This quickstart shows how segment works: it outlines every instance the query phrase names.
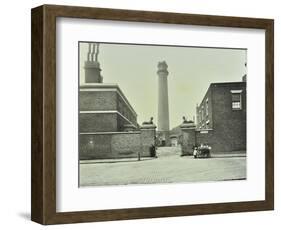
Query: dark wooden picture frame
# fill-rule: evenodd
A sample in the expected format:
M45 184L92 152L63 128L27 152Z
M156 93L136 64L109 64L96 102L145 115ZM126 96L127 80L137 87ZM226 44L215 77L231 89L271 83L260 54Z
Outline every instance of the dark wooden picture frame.
M274 21L269 19L248 18L202 15L123 10L52 5L45 5L32 9L32 123L32 156L31 160L32 166L31 171L32 175L31 182L31 220L43 224L56 224L82 222L118 220L148 218L209 214L267 210L274 210L274 72ZM266 111L265 155L265 200L257 201L222 203L153 207L89 211L67 212L56 212L56 205L56 21L56 17L66 17L91 19L114 20L137 22L162 23L194 25L265 29L265 68L265 88L266 92L265 107Z

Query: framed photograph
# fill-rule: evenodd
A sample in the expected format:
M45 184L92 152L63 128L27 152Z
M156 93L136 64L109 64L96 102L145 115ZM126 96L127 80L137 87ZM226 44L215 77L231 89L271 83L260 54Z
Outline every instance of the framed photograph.
M274 210L274 21L270 19L248 18L110 9L49 5L43 5L32 10L32 189L31 220L43 224L54 224L195 215L266 210Z

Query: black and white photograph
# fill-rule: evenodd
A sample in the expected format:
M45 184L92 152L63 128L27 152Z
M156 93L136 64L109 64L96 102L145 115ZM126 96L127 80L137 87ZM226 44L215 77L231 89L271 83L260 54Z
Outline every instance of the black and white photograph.
M247 124L246 114L247 108L247 48L241 48L176 46L137 44L107 43L92 41L80 41L78 45L79 61L79 112L79 187L92 186L161 184L170 183L188 183L242 180L247 180L246 128Z
M136 230L206 229L225 230L260 229L261 225L269 229L279 229L281 212L281 199L275 196L275 192L280 193L281 187L277 175L281 175L281 141L281 80L280 55L281 19L279 2L271 0L266 1L218 0L211 1L197 0L170 0L130 1L126 0L56 1L27 1L12 0L1 2L1 91L1 182L1 217L0 229L19 229L38 230L50 225L51 230L60 230L65 227L69 230L109 229Z

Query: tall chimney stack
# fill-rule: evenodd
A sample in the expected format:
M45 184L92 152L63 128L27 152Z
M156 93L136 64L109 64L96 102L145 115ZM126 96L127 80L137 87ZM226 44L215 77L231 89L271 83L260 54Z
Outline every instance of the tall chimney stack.
M86 60L84 65L85 73L85 83L102 83L103 80L100 71L101 73L100 65L98 61L99 47L99 43L88 43L88 47L87 60Z

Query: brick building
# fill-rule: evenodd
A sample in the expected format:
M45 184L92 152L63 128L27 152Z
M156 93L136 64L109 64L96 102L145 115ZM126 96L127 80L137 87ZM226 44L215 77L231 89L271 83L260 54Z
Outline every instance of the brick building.
M132 130L133 129L138 129L137 119L137 115L117 84L92 83L90 84L81 85L79 91L79 97L80 115L79 122L80 132L82 133L90 131L95 132L104 132L108 131L115 132L126 131L130 126Z
M101 72L100 65L98 61L99 44L93 43L89 43L89 49L86 62L84 66L85 70L85 83L79 85L79 160L94 159L125 158L129 157L150 156L150 147L155 144L156 127L153 123L149 123L139 126L137 122L137 114L117 84L103 83L103 78L100 73Z
M213 151L219 152L222 151L235 151L246 150L246 111L247 107L246 100L246 81L240 82L211 83L201 103L196 108L196 114L197 122L195 132L196 144L207 143L212 146Z

